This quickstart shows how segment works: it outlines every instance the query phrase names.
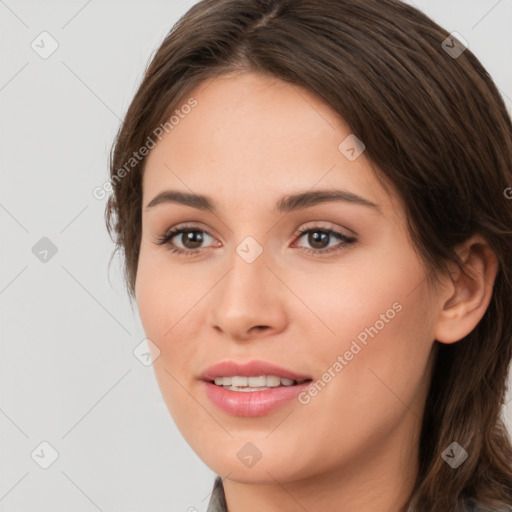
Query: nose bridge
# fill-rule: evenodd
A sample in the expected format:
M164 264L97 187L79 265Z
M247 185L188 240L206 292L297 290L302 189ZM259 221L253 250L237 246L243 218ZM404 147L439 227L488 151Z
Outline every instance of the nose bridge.
M212 307L211 323L234 338L244 338L253 327L270 327L274 329L282 327L284 320L284 314L278 296L279 291L274 284L275 278L267 267L270 262L269 253L252 237L246 237L234 249L229 261L230 270L219 285L213 298Z
M262 246L252 237L246 237L235 249L230 260L230 271L226 277L222 289L222 294L221 301L228 305L235 311L237 308L244 309L248 308L251 304L255 306L259 296L265 295L265 288L268 284L268 274L271 274L267 267L268 261L268 257Z

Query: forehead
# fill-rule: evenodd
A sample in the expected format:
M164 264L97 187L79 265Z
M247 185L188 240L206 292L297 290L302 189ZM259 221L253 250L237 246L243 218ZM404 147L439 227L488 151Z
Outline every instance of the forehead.
M340 144L352 135L350 129L340 116L316 95L302 87L273 78L251 73L226 75L204 82L194 89L183 101L184 106L192 97L196 103L194 109L176 107L173 128L165 134L147 158L144 175L144 191L145 201L166 187L228 198L244 197L246 201L272 196L280 196L286 191L311 189L316 186L323 188L344 188L366 196L370 201L382 203L384 191L376 179L364 153L351 162L340 149Z

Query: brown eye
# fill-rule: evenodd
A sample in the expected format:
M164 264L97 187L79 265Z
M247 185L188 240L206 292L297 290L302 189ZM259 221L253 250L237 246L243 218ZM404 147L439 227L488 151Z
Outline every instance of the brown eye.
M326 254L342 250L347 246L356 242L357 241L354 237L349 237L341 233L328 228L310 228L300 231L297 235L298 240L304 239L311 248L306 247L299 245L303 250L316 254ZM338 240L338 243L330 247L329 244L333 239Z
M207 237L214 238L205 231L194 227L183 227L181 228L173 229L162 236L157 238L157 245L165 245L173 252L180 254L199 254L204 247L201 247Z
M202 243L204 238L201 231L195 230L183 230L181 234L181 238L180 240L186 249L198 249Z
M323 249L327 247L329 243L331 236L330 234L324 231L314 230L316 231L310 231L307 238L308 242L313 248L318 249Z

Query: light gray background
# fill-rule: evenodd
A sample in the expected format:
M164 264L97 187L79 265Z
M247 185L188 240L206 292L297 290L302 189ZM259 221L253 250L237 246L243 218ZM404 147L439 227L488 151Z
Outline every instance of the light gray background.
M56 1L0 0L0 219L3 244L0 256L1 357L0 380L0 512L182 511L205 511L214 475L189 448L174 425L160 395L151 367L146 367L131 353L145 336L136 313L131 310L121 278L119 260L115 258L108 276L107 265L112 246L103 224L104 201L93 198L92 189L106 181L108 152L120 121L140 81L148 59L172 26L195 2L191 0L152 1L88 0ZM512 0L415 0L415 4L451 32L458 31L490 72L511 110L512 104ZM60 46L48 59L42 59L30 46L43 30L49 32ZM30 455L45 440L57 450L59 458L44 471ZM59 251L44 264L32 252L32 248L42 237L48 237ZM512 429L512 401L503 412Z

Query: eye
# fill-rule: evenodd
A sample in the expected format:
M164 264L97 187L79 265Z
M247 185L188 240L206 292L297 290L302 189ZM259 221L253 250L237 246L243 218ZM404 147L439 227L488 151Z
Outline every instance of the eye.
M312 249L307 247L302 247L302 249L309 253L318 254L326 254L343 250L348 245L355 243L358 239L346 235L330 228L314 227L310 228L302 229L296 235L297 239L300 240L304 238L308 244L312 245ZM338 243L329 248L329 244L333 239L337 239ZM308 235L305 239L305 234Z
M208 249L212 247L202 247L202 244L209 238L214 239L211 235L196 226L180 226L169 231L162 236L157 237L156 245L166 245L171 252L180 255L197 255L204 249ZM299 230L295 235L295 240L300 240L303 238L313 247L310 248L299 245L301 249L307 252L315 254L325 254L342 250L347 246L356 242L357 239L332 229L317 226ZM338 239L338 243L330 247L330 242ZM304 235L308 235L306 239Z
M186 226L180 226L182 227L172 229L162 236L157 238L157 245L167 245L171 252L183 255L198 254L202 248L201 245L207 237L214 238L205 231L196 227ZM172 240L176 238L177 242L181 243L185 247L176 246L176 242Z

